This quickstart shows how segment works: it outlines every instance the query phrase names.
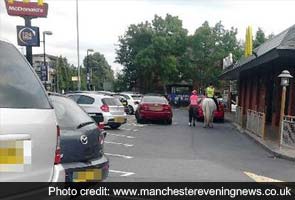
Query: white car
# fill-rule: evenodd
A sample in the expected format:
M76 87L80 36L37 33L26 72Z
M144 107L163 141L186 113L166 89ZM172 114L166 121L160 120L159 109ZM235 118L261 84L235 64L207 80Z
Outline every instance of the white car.
M60 164L61 155L59 145L59 130L57 126L56 118L54 110L49 102L47 95L42 84L34 70L30 65L25 58L12 44L0 40L0 134L0 182L49 182L56 181L60 182L65 180L65 173ZM0 200L2 195L5 195L5 192L0 194ZM34 185L29 186L34 188ZM18 188L21 190L24 188Z
M127 122L127 116L125 112L124 107L121 102L117 99L111 96L101 94L89 93L74 93L72 94L68 94L68 96L81 106L97 123L102 122L106 125L107 125L113 129L117 129L118 128L123 124Z
M131 114L135 114L135 110L136 111L139 104L142 98L142 95L141 94L131 93L126 92L123 92L119 94L123 96L127 99L129 112Z

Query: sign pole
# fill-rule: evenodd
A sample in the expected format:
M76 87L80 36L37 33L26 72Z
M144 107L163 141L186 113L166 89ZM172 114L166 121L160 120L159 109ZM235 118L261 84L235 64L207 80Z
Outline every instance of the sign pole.
M33 65L32 56L32 46L26 46L26 57L28 61L31 65ZM31 18L29 17L23 17L25 21L25 26L27 27L31 27Z

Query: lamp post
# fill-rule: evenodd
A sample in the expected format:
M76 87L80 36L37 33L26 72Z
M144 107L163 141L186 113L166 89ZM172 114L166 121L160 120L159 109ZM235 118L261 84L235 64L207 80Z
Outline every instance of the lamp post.
M50 35L54 34L50 31L43 31L43 62L45 69L46 67L47 73L47 81L43 84L45 84L45 87L47 90L46 86L47 86L46 82L48 81L49 73L48 67L46 63L46 58L45 43L45 35Z
M77 67L78 73L78 91L82 90L81 89L81 77L80 60L80 50L79 33L79 5L78 0L76 0L76 24L77 40L77 61L78 69Z
M90 73L88 60L89 60L88 56L88 52L92 52L95 50L91 49L87 49L86 65L86 74L87 86L87 90L90 91L91 90L90 85Z
M289 79L293 77L288 70L283 70L279 76L277 77L280 78L281 78L281 86L283 87L282 90L281 106L280 113L280 119L279 136L279 146L281 143L282 134L283 124L283 118L285 114L285 110L286 92L286 88L289 84Z

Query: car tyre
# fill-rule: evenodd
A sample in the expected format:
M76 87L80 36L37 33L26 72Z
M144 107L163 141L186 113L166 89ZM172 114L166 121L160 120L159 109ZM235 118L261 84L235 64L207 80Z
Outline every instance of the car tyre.
M142 124L143 124L144 120L141 118L140 117L138 113L135 113L135 115L137 123Z
M172 119L169 119L165 122L169 125L172 125Z
M130 105L128 105L128 114L130 115L134 114L134 110L132 106Z
M111 129L117 129L122 125L120 124L111 124L113 125L109 125Z

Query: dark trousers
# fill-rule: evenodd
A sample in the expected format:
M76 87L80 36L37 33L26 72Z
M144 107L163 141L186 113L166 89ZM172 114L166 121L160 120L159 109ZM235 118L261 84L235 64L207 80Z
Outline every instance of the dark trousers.
M212 97L212 98L214 101L216 105L217 111L219 111L219 106L216 98Z
M197 117L197 106L190 106L189 109L189 122L192 123L192 120L194 124Z

